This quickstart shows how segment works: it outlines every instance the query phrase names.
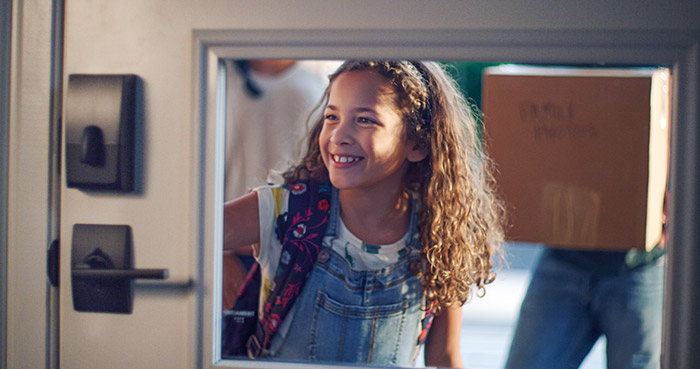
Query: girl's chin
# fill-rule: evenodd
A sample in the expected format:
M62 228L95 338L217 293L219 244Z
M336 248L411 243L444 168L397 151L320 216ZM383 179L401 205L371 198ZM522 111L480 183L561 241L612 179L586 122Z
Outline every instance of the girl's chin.
M332 185L336 188L340 189L345 188L346 188L348 184L347 181L341 178L337 178L336 176L330 175L329 177Z
M354 182L351 178L347 178L347 176L341 175L335 175L331 173L329 176L331 182L334 187L338 189L348 189L353 187L354 183Z

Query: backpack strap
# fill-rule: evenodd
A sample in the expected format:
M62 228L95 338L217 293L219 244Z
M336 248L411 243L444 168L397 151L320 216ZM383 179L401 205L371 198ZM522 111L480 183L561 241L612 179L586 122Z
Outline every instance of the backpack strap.
M429 310L427 310L421 322L421 331L417 343L419 346L425 344L426 340L434 319L434 314Z
M274 281L274 286L267 297L263 310L263 316L257 323L254 331L247 342L248 356L252 358L259 357L269 346L271 339L277 332L286 316L304 287L308 275L316 261L319 252L327 229L331 195L331 186L329 182L319 183L311 180L294 184L289 187L289 204L287 213L280 215L277 220L278 234L281 238L282 248L279 264Z

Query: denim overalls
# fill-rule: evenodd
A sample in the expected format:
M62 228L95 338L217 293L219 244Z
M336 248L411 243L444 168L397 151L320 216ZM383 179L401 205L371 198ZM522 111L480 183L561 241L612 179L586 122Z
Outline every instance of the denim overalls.
M305 360L324 362L375 363L381 365L412 366L418 349L417 343L421 328L421 320L424 315L423 290L419 280L420 260L419 253L413 252L409 256L386 268L370 271L354 271L344 257L331 250L329 245L325 242L301 294L295 303L293 320L286 337L279 337L271 344L271 357L293 360ZM405 240L409 248L420 249L415 211L419 203L414 199L411 208L410 228ZM339 202L337 190L333 190L327 236L336 236L339 223Z

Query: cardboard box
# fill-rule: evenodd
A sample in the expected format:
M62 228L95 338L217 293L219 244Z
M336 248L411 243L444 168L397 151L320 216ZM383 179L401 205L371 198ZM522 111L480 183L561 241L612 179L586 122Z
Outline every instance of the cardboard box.
M486 145L496 165L496 182L508 210L510 227L506 233L509 240L541 243L571 249L626 250L633 248L652 249L661 236L664 192L666 188L668 165L670 75L668 69L580 69L546 67L500 66L484 69L482 100Z

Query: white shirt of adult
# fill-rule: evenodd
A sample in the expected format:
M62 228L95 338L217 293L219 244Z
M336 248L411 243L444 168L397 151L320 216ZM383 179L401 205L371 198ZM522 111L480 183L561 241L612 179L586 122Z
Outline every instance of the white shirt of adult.
M262 95L257 98L251 96L244 87L244 82L233 61L229 59L226 63L227 82L225 193L225 202L234 199L246 193L251 189L269 182L270 172L283 172L299 158L303 151L304 140L310 124L309 116L313 109L319 102L328 83L328 75L338 63L315 61L299 61L286 70L276 75L263 75L250 69L250 78L262 91Z

